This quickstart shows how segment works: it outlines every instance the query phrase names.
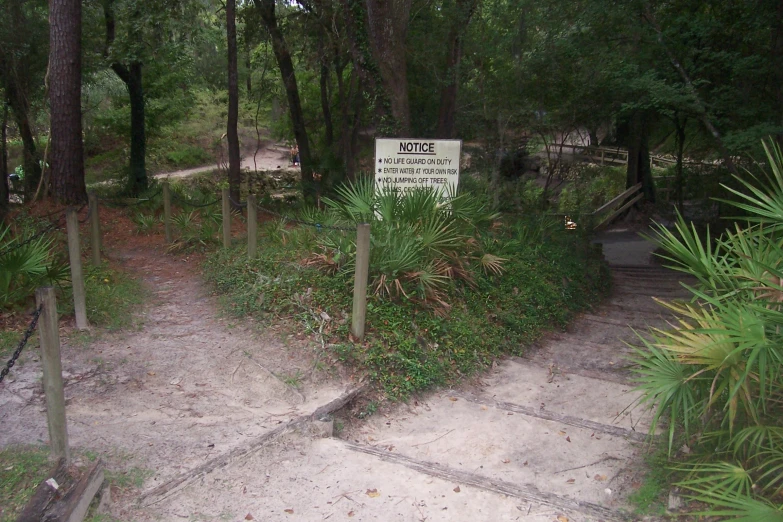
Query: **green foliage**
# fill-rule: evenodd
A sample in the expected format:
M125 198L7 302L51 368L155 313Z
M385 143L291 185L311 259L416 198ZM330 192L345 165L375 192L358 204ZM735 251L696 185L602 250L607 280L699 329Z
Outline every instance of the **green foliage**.
M146 294L141 283L126 272L114 269L105 263L99 266L88 265L84 269L85 286L87 317L90 324L112 331L123 329L135 323L134 313L142 304Z
M137 233L147 235L154 233L156 228L158 228L160 224L160 220L154 215L141 213L140 212L135 214L131 218L137 228Z
M479 240L481 230L488 230L488 225L499 216L490 212L479 198L464 192L444 202L440 194L432 189L420 189L401 194L392 190L376 192L371 179L365 179L353 184L337 187L337 199L323 198L325 205L335 213L343 224L371 223L370 270L374 294L390 297L415 297L436 302L447 307L442 294L453 280L460 279L473 283L472 260L485 271L500 275L505 259L483 249L488 244ZM324 236L320 242L322 253L318 259L350 272L354 267L355 246L341 238Z
M54 239L51 232L24 244L27 238L31 237L46 225L36 220L23 217L17 229L17 235L13 234L10 227L0 225L0 251L6 251L0 257L0 308L7 308L19 305L30 299L37 287L54 283L58 284L68 277L67 265L53 255L53 248Z
M49 453L46 448L34 447L10 446L0 450L0 522L12 522L16 520L39 483L47 478L52 466L48 460Z
M605 167L589 164L574 164L570 170L567 178L570 183L561 191L558 202L558 212L574 217L581 215L588 214L622 192L625 188L625 173L623 169L614 167Z
M481 269L477 259L471 259L471 283L463 278L438 287L450 307L433 307L422 299L406 298L390 299L379 292L368 297L367 330L365 343L347 343L352 297L353 273L343 268L349 264L354 238L335 230L287 226L281 221L267 222L259 239L259 258L248 261L245 249L220 250L209 256L205 265L206 277L217 287L229 312L240 316L250 314L258 318L291 317L306 323L324 311L330 318L322 331L332 356L364 373L391 399L404 399L413 393L432 386L451 383L490 364L493 358L505 353L520 353L547 329L563 327L574 312L588 308L607 286L608 272L586 243L545 219L515 219L515 224L477 235L475 251L488 248L504 259L502 276ZM376 241L389 253L386 259L375 259L375 276L380 280L383 268L412 266L407 259L411 250L453 248L449 235L426 239L427 228L423 219L419 229L422 238L412 244L382 237ZM328 225L372 216L362 204L361 187L353 187L355 201L347 191L335 212L306 211L301 217ZM394 216L421 215L420 208L430 209L428 194L420 194L407 204L389 205L379 212L394 210ZM435 282L420 280L417 288L406 280L404 290L413 296ZM456 204L454 214L469 215L467 201ZM317 260L311 249L321 247ZM439 213L432 211L436 223Z
M679 484L691 491L693 497L714 507L704 514L738 517L738 520L780 520L782 506L776 498L783 486L783 433L780 429L783 356L781 330L783 323L783 210L783 157L777 145L768 142L765 146L772 171L765 184L739 180L744 190L727 189L737 198L730 203L748 213L748 217L717 238L703 239L680 218L674 232L658 226L657 241L666 252L661 256L674 268L695 276L699 283L691 289L692 303L662 303L679 317L670 329L652 329L650 340L642 338L643 348L638 349L637 374L643 402L655 408L652 430L667 417L669 452L684 438L692 448L692 456L677 468L686 475Z

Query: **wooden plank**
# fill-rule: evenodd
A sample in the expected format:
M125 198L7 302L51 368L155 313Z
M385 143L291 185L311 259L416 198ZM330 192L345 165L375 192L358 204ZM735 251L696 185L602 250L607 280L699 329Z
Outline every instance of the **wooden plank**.
M639 193L639 194L614 212L595 227L595 229L599 229L610 222L618 216L624 211L640 200L644 197L644 193Z
M626 198L632 195L642 188L642 183L637 183L637 184L626 190L597 209L591 215L596 215L616 204L620 202Z
M529 502L534 502L549 506L558 510L571 511L585 515L584 520L596 520L618 522L632 520L627 514L593 503L541 491L533 484L521 484L508 482L449 467L438 463L420 460L395 452L390 452L385 448L370 446L343 441L341 442L350 450L374 456L383 461L404 466L419 472L448 481L472 486L481 489Z
M591 431L604 433L642 443L648 439L646 434L627 429L620 426L610 425L538 408L466 395L457 391L450 391L451 394L473 403L491 407L506 411L577 427Z
M44 520L55 522L82 522L86 516L90 504L104 482L104 475L102 463L99 461L84 473L75 485L63 496L62 500L54 504Z
M44 479L36 488L31 498L17 519L17 522L41 522L45 511L59 494L59 490L54 490ZM52 478L56 481L58 485L63 486L67 484L69 479L65 459L60 459L49 475Z
M300 416L277 427L244 445L235 448L206 462L198 467L180 474L160 485L142 494L138 499L139 504L146 507L159 503L185 487L193 481L219 468L252 454L273 439L291 429L313 420L317 420L342 408L366 390L365 385L347 391L339 397L328 403L316 409L313 413Z
M16 522L82 522L85 518L90 505L97 492L104 482L103 463L99 460L79 477L75 477L64 459L60 459L57 466L50 475L56 482L58 489L53 488L46 480L41 482Z

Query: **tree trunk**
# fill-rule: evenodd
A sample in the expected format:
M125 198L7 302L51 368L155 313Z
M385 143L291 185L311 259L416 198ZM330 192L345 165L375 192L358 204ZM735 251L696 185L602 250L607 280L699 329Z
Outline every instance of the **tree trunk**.
M278 25L275 10L275 0L253 0L255 5L269 33L278 66L281 73L289 107L289 111L300 157L302 189L305 201L311 204L315 204L315 188L312 172L312 163L307 132L303 115L294 68L289 50L283 34Z
M41 169L40 160L37 150L35 140L29 118L29 104L26 97L17 89L15 79L11 78L6 85L6 95L23 144L24 193L25 201L34 194L41 177Z
M783 2L778 1L777 6L775 20L772 33L772 53L771 60L776 64L773 68L776 81L776 93L778 108L778 121L783 129ZM783 146L783 132L779 132L776 137L778 144Z
M675 178L676 202L678 211L682 214L683 210L683 193L684 183L683 162L685 138L686 138L685 129L686 118L682 123L676 113L674 119L676 131L675 135L676 155Z
M246 81L246 85L247 93L250 94L252 93L252 81L251 46L246 33L245 40L245 64L247 72Z
M0 181L0 223L4 220L8 212L9 200L8 169L7 135L8 109L8 105L4 96L3 101L2 123L0 121L0 174L2 178Z
M125 84L128 89L131 115L129 167L127 189L128 193L134 195L144 191L148 188L148 179L146 171L146 140L145 101L143 87L143 64L137 60L132 62L127 66L117 61L111 62L111 68L115 73ZM109 50L115 39L115 23L113 7L114 0L103 0L104 19L106 28L106 38L104 52L104 57L109 58ZM141 38L141 34L138 30L134 30L134 35L137 40ZM139 17L140 13L136 10L133 14L135 22Z
M477 5L477 0L456 0L456 13L448 37L448 51L446 57L446 73L447 83L442 87L436 135L437 137L447 139L453 137L455 128L459 79L459 69L462 53L462 40Z
M227 37L228 79L228 105L227 128L228 156L229 162L228 175L229 189L233 208L239 208L241 175L240 170L240 150L237 126L238 122L238 98L239 94L238 77L238 57L236 31L236 0L226 0Z
M631 117L629 123L628 152L627 177L626 188L630 188L638 183L642 183L642 189L646 201L655 202L655 194L650 166L649 145L649 126L648 115L642 111L637 111Z
M378 67L385 90L390 102L391 113L397 124L397 137L410 137L410 117L409 94L407 78L406 40L411 8L411 0L366 0L370 46L374 59Z
M87 200L84 176L81 107L81 0L50 0L49 8L50 32L49 84L51 126L50 141L53 192L61 202L68 204L80 203Z
M328 56L322 44L322 50L320 58L320 77L319 79L321 104L325 128L325 145L330 148L334 141L334 136L330 105L329 86L330 72Z
M131 117L129 171L128 190L129 194L139 194L148 188L148 181L146 169L146 137L145 104L142 79L142 69L143 65L136 61L130 64L127 86L129 94Z

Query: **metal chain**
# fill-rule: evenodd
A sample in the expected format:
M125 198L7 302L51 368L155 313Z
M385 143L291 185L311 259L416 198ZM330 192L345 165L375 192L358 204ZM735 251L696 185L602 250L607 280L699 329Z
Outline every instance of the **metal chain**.
M62 215L57 221L46 226L33 235L18 243L13 245L9 245L0 251L0 257L4 256L18 249L23 247L50 232L62 227Z
M32 314L33 317L31 322L18 345L11 358L0 372L0 381L1 383L11 369L15 364L21 353L34 331L42 311L44 305L40 305Z
M258 206L257 209L268 214L276 216L288 222L314 227L318 229L326 229L342 231L354 231L357 229L350 227L344 227L328 225L300 220L295 218L292 218L266 208Z
M236 202L229 194L229 199L231 203L237 207L241 208L245 208L249 205L248 204L247 202L240 203L242 202Z
M134 198L138 200L133 203L127 203L121 202L121 198L99 198L100 202L108 204L108 205L123 208L127 207L131 207L141 205L150 201L161 193L162 189L159 188L155 193L145 198Z
M86 223L89 219L91 215L92 211L92 207L89 207L88 210L87 214L83 220L78 220L79 223L82 224ZM77 209L77 214L81 212L88 204L84 204L78 211Z
M202 208L211 206L221 201L221 197L209 203L201 204L194 203L185 199L180 197L177 193L172 191L171 192L173 199L183 204L188 205L195 208Z

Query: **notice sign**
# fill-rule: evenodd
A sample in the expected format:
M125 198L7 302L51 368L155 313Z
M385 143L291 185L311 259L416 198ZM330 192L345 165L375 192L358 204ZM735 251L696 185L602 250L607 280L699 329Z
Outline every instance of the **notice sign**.
M389 139L376 138L375 143L375 180L376 192L392 188L405 192L419 188L433 188L444 196L455 194L458 184L462 140Z

